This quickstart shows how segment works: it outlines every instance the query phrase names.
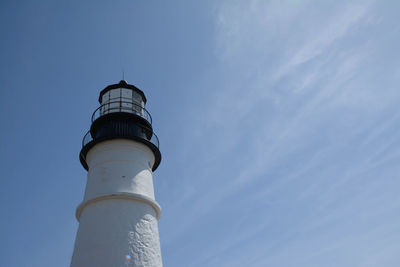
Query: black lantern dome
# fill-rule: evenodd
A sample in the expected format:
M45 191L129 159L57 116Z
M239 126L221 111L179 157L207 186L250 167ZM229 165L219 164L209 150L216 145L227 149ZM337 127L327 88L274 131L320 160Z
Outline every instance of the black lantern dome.
M144 108L147 101L144 93L139 89L123 80L117 84L109 85L100 92L99 100L100 106L93 112L92 119L92 123L90 129L84 137L82 143L82 148L80 154L80 160L84 168L88 171L88 166L86 162L86 156L89 150L95 145L100 142L113 139L128 139L140 142L144 144L150 148L154 154L155 158L155 162L153 166L153 171L159 166L161 159L161 154L159 148L159 142L158 138L153 131L152 124L152 119L150 113Z

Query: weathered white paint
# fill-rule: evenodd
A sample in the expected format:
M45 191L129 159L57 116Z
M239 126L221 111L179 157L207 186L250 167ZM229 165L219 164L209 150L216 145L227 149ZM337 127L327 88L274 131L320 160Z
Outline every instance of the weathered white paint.
M86 158L89 168L86 190L83 202L77 208L77 217L80 222L74 249L71 266L76 267L136 266L157 267L162 266L161 254L158 230L158 219L160 215L160 209L154 198L153 179L151 169L154 163L154 155L148 147L138 142L122 139L117 139L99 143L89 151Z

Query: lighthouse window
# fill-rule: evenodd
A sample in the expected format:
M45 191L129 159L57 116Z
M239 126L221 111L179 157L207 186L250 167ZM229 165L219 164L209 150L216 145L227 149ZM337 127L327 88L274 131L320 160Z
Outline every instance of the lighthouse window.
M118 88L119 89L114 89L109 91L110 96L109 100L109 104L107 108L108 110L108 112L118 112L120 108L120 89Z
M133 92L133 101L138 104L140 104L142 100L140 95L136 92Z
M103 104L101 108L101 114L105 114L107 113L109 108L109 104L108 104L110 100L110 92L108 92L104 94L102 98L102 104Z
M142 97L137 92L133 92L133 100L134 106L133 108L135 112L139 115L142 115L143 109L142 111L143 104Z
M133 113L140 116L144 117L145 115L143 96L136 91L132 89L128 88L116 88L110 90L103 94L102 99L102 106L100 112L102 115L114 112L124 112Z
M103 104L107 102L108 102L110 97L109 92L108 92L104 94L102 98L102 102Z
M128 102L122 102L121 105L122 111L125 112L133 113L132 110L132 103Z
M128 101L130 102L132 98L132 90L130 89L124 89L126 88L122 89L121 96L122 94L122 98L124 101Z
M110 95L110 99L114 100L112 101L118 100L119 97L120 99L120 90L122 89L114 89L109 91Z
M132 112L132 90L130 89L122 88L121 91L121 107L123 112Z

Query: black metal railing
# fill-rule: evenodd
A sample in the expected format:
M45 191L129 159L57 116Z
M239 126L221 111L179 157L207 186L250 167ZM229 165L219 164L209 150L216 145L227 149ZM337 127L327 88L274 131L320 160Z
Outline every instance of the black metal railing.
M82 140L82 147L83 147L90 142L94 140L93 139L91 135L90 130L85 134L85 135Z
M104 115L116 112L124 112L134 114L143 118L149 122L151 125L152 123L152 118L149 112L141 105L137 103L130 101L123 101L121 97L120 101L111 101L101 105L93 112L91 120L92 120L92 123L98 118Z
M154 145L159 149L159 141L158 137L152 130L147 128L148 127L140 126L143 134L139 136L136 136L139 138L148 141ZM88 131L83 138L82 143L82 147L86 146L89 143L94 140L90 132L91 131ZM147 134L150 130L152 133L151 137L150 138L146 137L148 136ZM121 136L121 138L127 137L129 136Z

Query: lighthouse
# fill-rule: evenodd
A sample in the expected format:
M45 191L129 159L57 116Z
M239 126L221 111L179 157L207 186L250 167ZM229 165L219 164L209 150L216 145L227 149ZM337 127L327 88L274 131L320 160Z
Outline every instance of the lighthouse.
M158 227L158 223L161 213L161 209L154 196L153 173L159 165L161 160L158 136L153 132L152 117L145 107L147 101L144 93L138 88L122 80L117 84L110 85L101 91L99 97L100 106L93 112L90 129L84 137L79 157L82 165L87 171L87 181L84 198L76 210L76 217L79 223L71 264L71 267L135 266L158 267L162 265Z

